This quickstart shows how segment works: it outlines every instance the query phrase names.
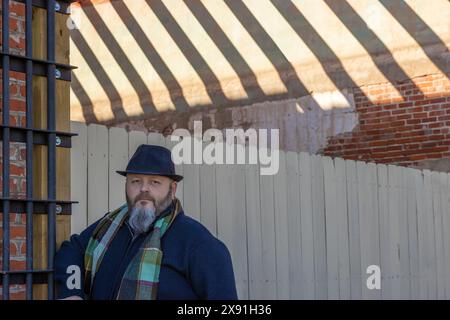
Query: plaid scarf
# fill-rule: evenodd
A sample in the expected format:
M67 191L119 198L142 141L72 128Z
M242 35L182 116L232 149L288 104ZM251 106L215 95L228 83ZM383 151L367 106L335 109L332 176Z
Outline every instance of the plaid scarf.
M128 266L124 274L121 282L117 299L122 300L152 300L156 299L159 280L159 276L163 252L162 253L160 240L171 224L182 209L180 201L175 198L172 211L170 213L159 218L154 223L154 227L145 239L143 244ZM116 234L128 217L128 208L126 204L120 207L109 214L99 222L90 239L85 254L85 280L84 280L86 295L90 295L94 278L104 256Z

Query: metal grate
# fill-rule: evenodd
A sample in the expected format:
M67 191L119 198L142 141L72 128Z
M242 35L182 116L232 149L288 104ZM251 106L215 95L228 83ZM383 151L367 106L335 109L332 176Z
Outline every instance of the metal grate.
M25 56L11 54L9 47L9 0L2 0L2 46L1 59L2 79L2 119L0 137L2 143L3 175L3 193L0 199L0 210L3 214L3 267L1 271L1 282L4 300L8 300L10 296L9 287L13 284L26 284L26 299L33 299L33 284L47 283L48 287L48 299L54 299L54 286L53 269L56 240L56 214L71 214L71 201L57 201L56 196L56 147L71 148L71 138L74 134L56 131L55 103L56 99L55 85L57 79L70 82L72 66L55 62L55 12L69 13L68 8L71 1L58 2L54 0L27 0L17 1L25 4L25 22L26 26L25 37ZM10 213L22 213L26 211L26 270L14 271L10 270L10 232L9 217ZM10 142L22 142L26 144L26 199L15 199L10 197L9 183L10 177ZM9 120L10 115L9 78L9 71L25 73L26 79L26 128L11 126ZM48 247L41 250L47 250L48 261L48 269L42 270L33 270L33 222L32 215L38 212L48 214ZM33 148L35 144L47 145L48 155L48 187L46 200L33 198ZM47 10L47 60L33 59L32 54L32 6L44 8ZM47 130L33 128L32 81L33 74L47 77Z

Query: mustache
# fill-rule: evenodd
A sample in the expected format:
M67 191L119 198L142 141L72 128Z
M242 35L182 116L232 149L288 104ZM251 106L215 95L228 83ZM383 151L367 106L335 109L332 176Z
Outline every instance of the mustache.
M145 193L140 193L135 199L134 204L141 200L146 200L151 201L155 204L156 203L155 198L150 195L151 194Z

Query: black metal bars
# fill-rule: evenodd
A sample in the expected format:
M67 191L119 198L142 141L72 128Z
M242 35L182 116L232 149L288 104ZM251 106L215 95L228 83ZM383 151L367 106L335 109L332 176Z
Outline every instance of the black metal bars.
M47 196L50 201L48 205L48 250L47 255L49 268L52 268L54 264L54 256L56 252L56 209L55 205L56 195L56 134L53 132L56 128L55 106L56 102L55 85L55 73L56 65L51 63L47 65L47 127L50 132L48 136L48 150L47 191ZM47 60L51 61L55 61L55 0L47 0ZM48 274L48 299L52 301L54 293L54 278L52 272Z
M10 66L9 68L10 59L9 55L2 55L2 122L3 126L2 131L2 153L3 163L2 170L3 176L2 187L3 197L7 199L10 195L9 192L9 184L10 176L9 169L10 165L9 161L10 157L10 147L9 108L9 76ZM3 200L3 226L3 243L2 268L5 272L9 271L10 267L9 261L10 257L10 234L9 217L10 205L9 200ZM2 48L3 52L9 52L9 0L2 0ZM4 273L2 276L2 290L4 301L9 299L9 273Z
M3 262L0 281L4 301L10 298L9 285L14 284L26 284L26 299L33 299L33 284L42 283L48 283L48 299L54 299L54 281L53 272L54 256L56 249L56 215L62 215L71 214L71 201L56 200L56 153L57 147L70 148L72 133L68 132L61 132L56 130L56 80L70 81L72 66L56 62L55 43L55 12L68 13L68 4L74 1L36 0L15 1L25 3L25 56L9 53L9 0L2 0L2 41L3 47L0 53L1 57L0 61L2 70L2 122L0 126L0 139L2 143L2 159L3 193L0 199L0 210L3 214ZM22 213L26 212L26 265L25 270L10 270L10 228L9 221L11 213ZM10 174L10 142L21 142L26 144L26 199L12 198L9 190ZM26 127L11 126L9 120L10 114L9 75L10 71L25 73L26 97ZM33 269L33 217L37 214L47 214L48 247L39 250L47 250L47 268L40 270ZM47 55L46 60L32 58L33 45L32 40L32 6L37 6L46 9L47 27ZM48 154L47 161L47 199L37 199L33 197L33 147L37 144L46 145ZM33 121L33 75L43 76L47 78L47 129L34 128Z
M76 67L69 65L46 60L38 59L31 58L20 55L8 53L3 50L0 54L4 56L7 55L9 56L9 70L17 72L25 73L26 69L27 61L31 61L33 63L32 72L34 75L43 76L47 76L47 71L48 65L55 65L56 78L67 81L71 81L71 70L76 68ZM0 65L1 69L4 65Z
M65 14L70 14L70 7L69 7L71 2L75 2L76 0L62 0L58 1L55 1L55 6L54 10L57 12ZM47 9L47 1L45 0L32 0L30 4L32 6L43 8ZM30 1L24 0L14 0L14 1L27 4Z
M33 144L33 127L32 82L33 62L30 58L32 58L32 5L30 1L26 1L25 13L26 25L26 49L25 53L27 58L26 65L26 128L27 126L26 135L26 195L29 200L33 197L33 158L32 154ZM26 201L26 270L33 270L33 201ZM33 296L33 274L27 271L26 276L26 299L31 300Z

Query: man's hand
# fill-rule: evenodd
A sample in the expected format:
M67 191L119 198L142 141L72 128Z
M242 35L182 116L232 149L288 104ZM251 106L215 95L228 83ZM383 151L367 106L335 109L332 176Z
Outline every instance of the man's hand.
M61 300L82 300L84 299L78 296L74 295L74 296L67 297L62 299L58 299Z

